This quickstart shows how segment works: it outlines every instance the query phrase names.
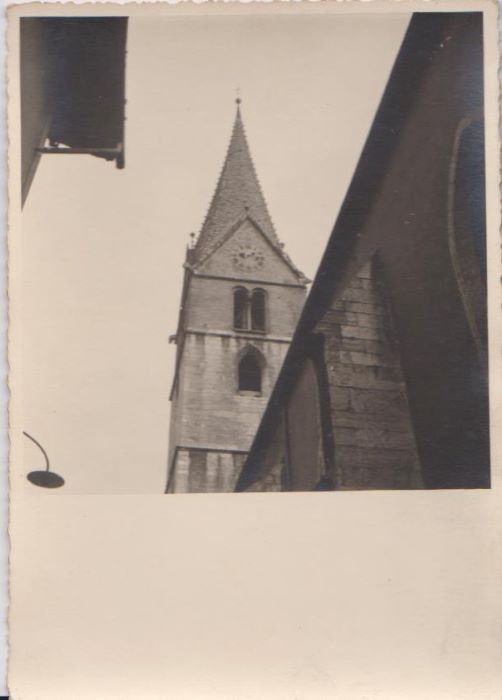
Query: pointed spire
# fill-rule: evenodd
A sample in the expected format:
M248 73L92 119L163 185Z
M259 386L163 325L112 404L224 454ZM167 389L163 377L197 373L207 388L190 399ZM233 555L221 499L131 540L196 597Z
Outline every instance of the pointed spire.
M199 260L220 242L233 226L246 216L250 216L275 247L279 244L255 171L245 133L240 109L241 99L239 95L235 100L237 107L232 133L223 168L211 203L195 247L196 256Z

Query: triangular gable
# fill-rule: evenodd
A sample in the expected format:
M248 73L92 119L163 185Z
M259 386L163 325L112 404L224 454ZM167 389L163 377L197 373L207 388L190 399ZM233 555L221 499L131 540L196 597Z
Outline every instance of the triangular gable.
M297 270L281 248L273 244L261 229L259 225L249 216L245 216L235 223L229 230L207 253L203 259L195 263L194 268L195 272L233 278L258 280L294 284L304 284L308 281L301 272Z

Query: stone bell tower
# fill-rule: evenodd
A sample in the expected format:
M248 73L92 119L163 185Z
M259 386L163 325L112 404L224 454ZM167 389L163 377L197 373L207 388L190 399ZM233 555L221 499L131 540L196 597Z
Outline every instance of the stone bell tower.
M226 157L211 204L195 245L187 251L180 315L176 336L177 356L171 395L172 404L167 485L166 493L209 492L232 492L280 369L303 305L308 281L287 256L275 232L256 174L245 135L238 98L236 116Z

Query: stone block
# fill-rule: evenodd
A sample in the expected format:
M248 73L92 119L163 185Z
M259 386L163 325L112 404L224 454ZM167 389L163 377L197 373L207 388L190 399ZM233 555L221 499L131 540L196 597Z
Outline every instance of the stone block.
M355 313L360 313L372 315L378 315L385 316L387 312L384 306L381 304L373 302L371 303L367 303L351 301L344 301L343 304L343 310Z
M349 389L342 387L333 387L330 396L330 400L332 409L339 410L350 410L351 393Z
M395 417L396 419L402 416L408 416L408 411L406 399L402 390L378 391L379 390L363 389L350 389L350 407L357 413L380 413L384 414L390 418Z
M376 450L369 454L356 448L348 447L340 447L336 453L336 462L335 471L338 488L350 489L399 489L416 488L417 478L420 479L418 463L412 452L380 451Z
M359 284L359 288L366 290L371 292L373 296L378 297L379 293L374 281L369 277L367 278L359 278L358 280Z
M393 468L386 465L382 465L377 468L353 467L347 470L342 468L338 476L338 482L342 490L375 490L404 489L413 488L413 482L412 473L409 468Z
M375 367L398 367L399 365L396 359L389 352L380 354L363 352L349 351L341 351L337 353L339 362L343 364L354 365L365 365Z
M372 264L369 262L363 266L357 273L356 277L359 279L372 279L373 275L372 268Z
M352 351L359 352L371 352L374 350L368 349L367 343L369 342L363 339L356 338L350 339L343 339L343 342L338 341L334 342L327 346L327 351L332 348L334 350Z
M349 316L345 311L330 309L324 314L322 321L326 324L343 323L350 323L350 320L357 324L357 318L355 315Z
M362 327L373 328L388 328L388 324L386 318L383 316L364 314L366 313L359 313L355 314L347 312L348 325L354 325L350 322L352 318L355 322L355 325L358 325Z
M417 463L416 457L413 451L407 450L384 449L376 448L369 450L356 445L341 445L335 445L335 463L341 467L344 465L358 465L367 468L379 468L385 465L394 468L404 468L408 469Z
M346 324L341 326L341 334L342 338L364 339L380 341L383 336L383 332L381 328L380 329L367 327L363 327L358 325Z
M323 319L317 325L315 329L315 333L323 333L329 340L341 338L341 322L330 322Z
M342 350L376 354L388 353L388 348L386 343L382 340L373 340L358 338L343 338L343 346L340 341L332 344L336 347L340 346L344 349Z
M357 428L351 428L339 427L335 421L333 426L334 430L335 444L335 453L336 453L338 446L350 446L357 447L359 444L357 440Z
M349 286L343 293L341 300L346 301L353 301L370 303L373 301L374 295L373 290L363 289L359 289Z
M329 366L328 371L328 379L330 384L334 387L338 386L353 387L368 389L393 390L402 386L401 375L400 371L396 368L373 367L360 365L351 366L339 364L334 364Z
M355 412L348 407L335 408L333 422L337 429L342 427L361 430L376 427L385 428L397 432L407 432L409 427L407 417L402 412L396 415L390 415L388 411L384 410L371 413Z
M414 442L411 435L408 431L399 431L391 430L386 427L381 428L377 427L367 427L359 429L342 427L338 427L335 423L334 428L335 450L337 445L344 446L352 446L366 448L372 448L390 450L412 450L414 447Z

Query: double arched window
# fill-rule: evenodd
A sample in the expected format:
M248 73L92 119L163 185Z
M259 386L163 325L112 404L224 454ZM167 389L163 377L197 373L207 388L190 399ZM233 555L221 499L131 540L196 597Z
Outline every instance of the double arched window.
M237 287L234 291L234 329L239 330L262 332L266 331L267 312L266 307L266 292L261 289L255 289L250 292L245 287Z
M264 358L256 348L250 346L246 348L240 358L238 366L238 390L241 392L252 392L256 394L261 394L262 390L262 372L265 362Z

